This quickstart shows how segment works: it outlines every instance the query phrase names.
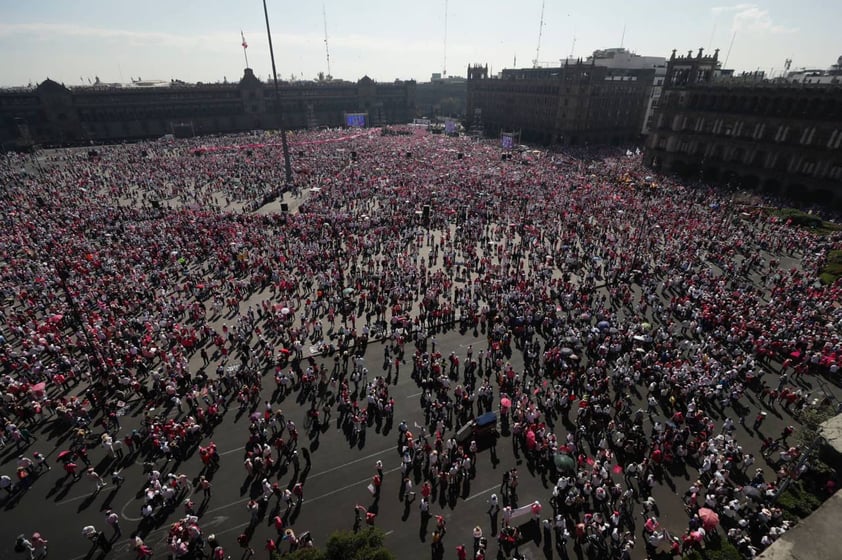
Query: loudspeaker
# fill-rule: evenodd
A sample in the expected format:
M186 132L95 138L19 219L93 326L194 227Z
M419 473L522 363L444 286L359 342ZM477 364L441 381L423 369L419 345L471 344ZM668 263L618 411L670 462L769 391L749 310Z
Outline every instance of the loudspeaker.
M430 205L424 205L422 208L422 216L424 220L429 220L430 214Z
M46 206L46 203L43 197L39 196L35 196L36 202L39 207L43 207Z
M505 154L505 153L501 155L501 161L506 161L508 158L508 154Z
M410 158L412 157L412 153L410 152L406 152L405 155L406 158Z
M289 212L289 208L288 203L282 203L280 204L281 212L287 213Z
M298 153L298 157L303 157L305 156L305 152L303 151L299 151Z
M357 159L357 152L355 151L351 151L351 159L354 161L358 160Z
M88 158L89 160L93 160L99 156L99 153L95 150L89 150L88 153Z
M246 152L246 156L248 157L252 157L253 155L253 150L249 149L247 149Z
M457 159L460 160L462 160L464 156L464 154L462 153L458 153L457 155Z
M159 201L155 200L154 199L151 203L152 207L156 209L160 209L161 205Z

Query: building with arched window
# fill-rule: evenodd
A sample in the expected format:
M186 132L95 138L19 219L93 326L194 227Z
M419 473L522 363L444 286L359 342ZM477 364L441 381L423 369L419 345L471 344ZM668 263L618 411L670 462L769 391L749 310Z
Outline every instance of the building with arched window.
M740 76L724 76L720 74L717 57L703 56L701 51L697 56L676 57L674 52L669 62L663 92L645 154L646 163L659 170L805 200L842 204L842 79L825 83L794 82L785 78L770 80L760 73L751 73Z
M280 112L273 84L261 82L248 67L239 83L187 84L180 82L134 82L130 86L98 85L68 88L48 78L36 87L0 90L0 145L7 149L21 149L36 145L71 145L161 137L167 134L179 136L237 132L262 129L270 130L280 128ZM356 82L337 80L316 82L308 81L280 84L280 99L285 125L289 129L344 126L344 113L366 113L368 126L410 122L415 115L415 81L377 83L366 76Z
M523 141L545 144L578 145L623 145L640 141L655 76L655 68L611 68L598 65L593 58L589 64L578 61L553 68L504 69L499 76L489 76L488 66L472 66L468 68L467 129L482 129L488 136L497 136L502 131L519 131Z

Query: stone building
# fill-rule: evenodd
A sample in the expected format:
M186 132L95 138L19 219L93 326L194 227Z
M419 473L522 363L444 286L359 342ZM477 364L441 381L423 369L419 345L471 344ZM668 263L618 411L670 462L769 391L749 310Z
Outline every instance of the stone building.
M148 87L130 86L125 87L103 86L69 88L48 79L33 88L0 90L0 145L6 149L21 149L36 145L61 145L84 144L160 137L167 134L183 136L280 128L278 105L273 84L261 82L248 67L239 83L207 84L186 84L176 81ZM282 83L280 93L286 128L294 129L344 125L344 113L367 113L369 126L409 122L415 116L415 82L376 83L366 76L355 83L343 81Z
M661 56L650 56L640 55L621 47L619 48L610 48L597 50L585 59L586 64L591 63L597 66L619 69L642 69L649 68L654 69L655 73L641 131L643 135L647 135L652 124L652 117L659 101L666 72L666 58ZM571 63L576 61L572 59L567 60Z
M577 62L553 68L504 69L498 77L489 77L487 66L472 66L468 68L467 128L472 128L474 121L481 123L486 135L495 136L502 131L519 131L523 141L547 144L578 145L616 145L639 141L655 73L654 69L610 68Z
M430 82L419 82L416 86L416 116L421 117L450 117L463 118L465 114L465 109L467 93L467 80L463 77L456 77L452 76L443 78L440 73L432 74Z
M683 175L810 201L842 203L842 83L794 83L785 79L768 80L759 72L739 76L725 75L719 70L718 52L709 57L700 49L697 55L676 56L674 51L669 61L664 87L653 129L647 140L645 162L657 170Z

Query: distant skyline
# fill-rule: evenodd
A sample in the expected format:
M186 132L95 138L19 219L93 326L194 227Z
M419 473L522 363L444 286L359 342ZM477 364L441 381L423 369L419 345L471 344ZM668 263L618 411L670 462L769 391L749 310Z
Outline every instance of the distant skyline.
M211 82L240 80L245 66L240 35L241 29L247 41L249 65L262 80L269 79L271 69L261 0L147 0L138 3L121 0L38 0L31 2L3 2L0 11L0 87L34 85L49 77L68 86L86 85L97 76L104 82L129 82L131 78ZM331 70L334 77L354 81L366 75L377 81L407 80L428 81L434 72L463 77L470 63L488 64L494 74L504 68L531 66L537 49L542 0L448 0L446 60L445 55L445 0L335 0L315 1L267 0L279 78L312 80L328 69L325 57L323 6L326 14ZM793 67L828 68L842 53L842 39L837 27L842 18L842 2L773 0L739 3L720 0L692 2L607 0L583 3L546 0L539 58L546 66L569 56L587 58L594 50L622 46L641 55L669 57L673 48L681 54L719 48L722 62L736 33L727 66L739 72L759 70L778 75L789 57Z

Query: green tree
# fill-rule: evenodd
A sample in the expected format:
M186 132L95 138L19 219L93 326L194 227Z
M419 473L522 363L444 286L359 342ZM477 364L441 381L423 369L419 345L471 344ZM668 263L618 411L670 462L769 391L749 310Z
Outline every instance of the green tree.
M385 535L382 530L375 528L370 528L356 533L349 531L342 531L334 532L329 538L323 549L302 549L285 558L292 560L396 560L395 556L384 546ZM277 554L276 559L281 558Z

